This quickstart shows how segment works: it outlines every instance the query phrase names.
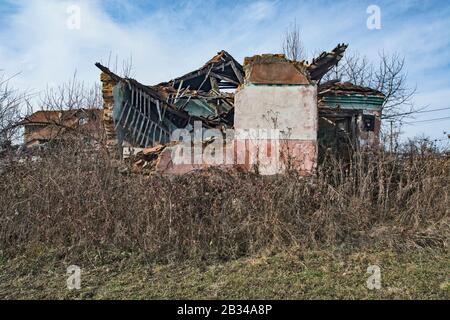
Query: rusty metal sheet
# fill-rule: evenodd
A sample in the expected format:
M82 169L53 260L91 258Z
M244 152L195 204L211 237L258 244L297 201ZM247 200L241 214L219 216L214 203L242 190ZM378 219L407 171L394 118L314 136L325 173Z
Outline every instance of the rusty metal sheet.
M305 85L310 83L306 76L299 71L292 63L281 62L279 63L257 64L252 66L251 72L247 80L252 83L257 84L305 84Z

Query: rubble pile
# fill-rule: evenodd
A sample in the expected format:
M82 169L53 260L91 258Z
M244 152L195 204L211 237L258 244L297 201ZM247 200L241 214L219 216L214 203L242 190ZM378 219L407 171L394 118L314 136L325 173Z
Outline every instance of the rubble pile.
M144 149L129 157L125 160L127 164L131 167L131 173L145 173L149 174L156 171L157 164L160 160L160 156L162 152L168 145L157 145L153 147L144 148Z

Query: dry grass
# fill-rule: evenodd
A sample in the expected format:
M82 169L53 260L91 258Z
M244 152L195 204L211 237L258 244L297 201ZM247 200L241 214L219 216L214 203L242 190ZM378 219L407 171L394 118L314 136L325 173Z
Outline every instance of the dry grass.
M449 238L449 195L450 159L433 154L390 155L385 153L356 155L349 165L328 159L314 178L303 178L293 174L269 178L248 174L210 170L176 177L148 176L123 174L102 151L82 152L75 142L43 153L40 160L21 163L4 158L0 188L0 250L9 257L43 246L57 248L65 255L109 249L139 252L159 261L179 261L189 258L213 260L235 258L256 254L263 251L275 251L294 246L316 249L329 246L405 248L420 247L447 247Z
M188 261L165 264L152 263L136 254L111 253L100 256L94 253L89 256L90 260L80 261L74 258L61 258L56 251L44 250L38 253L15 257L4 262L0 261L0 298L5 299L450 299L449 253L442 250L415 250L405 253L399 253L388 250L379 251L367 250L358 250L350 251L331 249L315 251L315 250L292 249L272 255L263 254L229 261L210 262ZM81 290L68 290L66 283L67 279L66 268L75 263L81 268ZM368 266L376 264L381 268L381 290L371 290L367 289Z

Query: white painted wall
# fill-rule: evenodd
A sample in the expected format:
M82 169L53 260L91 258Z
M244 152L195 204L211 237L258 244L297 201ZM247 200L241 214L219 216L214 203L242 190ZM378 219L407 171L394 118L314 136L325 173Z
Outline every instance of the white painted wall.
M318 113L317 106L317 89L316 85L286 86L251 85L242 87L236 94L235 99L235 119L234 123L238 140L239 138L239 131L243 129L279 129L284 132L283 139L302 140L317 140Z

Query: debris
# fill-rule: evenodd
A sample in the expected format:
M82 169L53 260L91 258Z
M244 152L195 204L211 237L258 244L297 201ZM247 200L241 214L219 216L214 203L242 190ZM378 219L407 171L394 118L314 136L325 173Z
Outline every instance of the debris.
M158 145L154 147L144 148L142 152L144 156L153 155L157 153L159 153L167 146L162 145Z

